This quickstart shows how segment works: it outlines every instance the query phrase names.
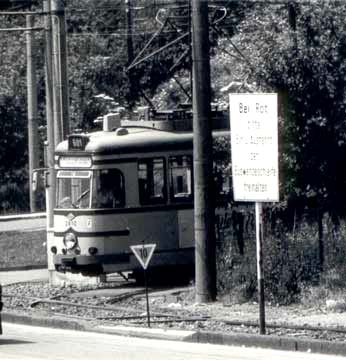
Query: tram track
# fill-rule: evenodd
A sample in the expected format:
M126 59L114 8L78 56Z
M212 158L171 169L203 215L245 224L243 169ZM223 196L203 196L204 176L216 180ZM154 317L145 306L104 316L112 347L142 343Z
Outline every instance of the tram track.
M6 285L3 290L4 311L24 313L30 315L57 316L76 321L103 324L146 326L147 320L145 301L145 289L136 287L125 283L111 284L106 285L101 289L95 289L95 291L82 291L72 288L63 288L51 293L51 288L45 285L43 289L40 283L17 284L12 286ZM161 328L172 328L211 331L226 333L239 333L258 334L259 330L255 315L253 320L240 319L238 320L227 318L226 314L232 310L228 307L224 307L222 314L218 315L210 314L206 311L207 307L170 307L167 301L158 301L156 299L174 294L174 289L166 290L154 288L150 294L151 301L150 308L151 324ZM333 325L325 326L320 326L305 324L292 324L287 317L274 321L268 321L266 325L267 333L273 335L294 337L342 342L346 342L346 327ZM41 294L36 290L40 288Z
M58 295L53 298L43 298L39 299L32 297L24 297L23 300L27 300L29 304L29 308L33 309L40 305L46 305L51 308L58 306L91 310L94 310L106 312L119 312L137 314L135 315L126 315L116 316L112 315L98 316L94 318L77 315L71 315L61 312L51 311L54 315L58 315L81 320L89 320L122 321L147 319L147 315L144 308L133 309L128 307L114 306L103 305L103 306L68 301L56 300L62 296ZM209 316L199 317L183 317L175 313L152 311L150 315L154 318L151 322L158 323L186 322L205 321L210 317ZM113 303L124 300L126 298L134 297L144 293L145 289L132 292L113 297L109 302ZM4 295L4 298L8 298L15 297L15 295ZM141 323L135 320L134 324ZM157 319L161 317L161 321Z

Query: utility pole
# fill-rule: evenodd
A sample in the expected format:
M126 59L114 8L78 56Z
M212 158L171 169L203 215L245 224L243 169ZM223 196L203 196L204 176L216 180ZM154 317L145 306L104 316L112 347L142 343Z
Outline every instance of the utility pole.
M295 52L297 49L297 34L296 30L297 26L297 4L295 0L292 0L288 2L288 19L290 27L292 40Z
M28 105L28 141L29 163L29 185L30 207L30 212L36 212L37 208L36 197L32 187L33 181L33 170L39 168L39 152L38 129L37 106L37 83L36 79L35 40L32 30L27 30L26 35L27 61L27 79ZM26 27L29 29L34 27L34 19L32 15L26 15Z
M45 77L46 99L46 109L47 131L46 153L47 163L46 165L48 169L45 175L46 181L46 201L47 223L47 252L48 266L50 281L52 281L54 271L54 267L50 250L54 236L54 214L53 214L55 203L55 190L54 157L54 149L55 145L54 128L53 93L53 77L52 54L52 32L51 19L49 15L45 15L44 21L45 25ZM50 0L44 0L43 5L44 11L48 14L50 13Z
M52 79L53 83L53 92L54 126L55 146L65 138L69 132L69 116L68 93L67 65L66 34L65 14L63 0L51 0L50 5L51 9L52 33L52 57L53 55L52 65L53 75Z
M129 67L132 62L134 58L133 45L132 22L132 1L130 0L125 0L126 10L126 18L127 38L127 66ZM136 87L134 81L134 77L133 70L132 68L128 70L129 90L129 107L131 108L133 107L135 102L133 99L135 96Z
M188 25L189 33L188 38L189 54L189 58L188 62L190 63L189 76L189 82L191 95L192 95L193 89L193 83L192 64L192 13L191 0L189 0L188 5L188 20L189 24Z
M213 180L212 141L211 107L210 72L209 39L208 6L208 1L196 0L192 0L192 44L193 66L193 120L194 142L194 195L195 201L194 216L195 238L196 302L203 303L214 301L216 297L216 255L214 217Z

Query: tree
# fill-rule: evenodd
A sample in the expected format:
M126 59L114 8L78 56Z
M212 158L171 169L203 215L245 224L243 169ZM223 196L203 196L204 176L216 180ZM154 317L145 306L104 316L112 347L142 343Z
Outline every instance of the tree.
M273 90L289 96L285 119L281 119L281 126L283 143L281 160L285 175L283 186L286 199L300 199L302 206L318 207L334 212L335 210L344 212L343 198L346 194L345 152L346 140L345 108L346 100L346 44L344 16L346 15L346 5L341 2L326 2L321 0L310 4L297 2L296 7L295 32L285 4L278 5L258 4L239 27L239 32L233 39L241 50L245 58L249 60L249 66L244 67L246 77L256 81L258 90Z
M131 0L132 21L132 34L128 33L128 29L125 3L117 4L109 0L102 0L98 2L91 0L79 0L73 2L73 8L67 7L67 20L69 35L69 61L70 83L72 102L71 117L76 126L86 128L90 127L94 118L99 114L120 105L126 107L130 104L147 104L144 98L144 94L149 100L154 97L161 85L173 80L173 76L178 76L185 90L191 94L189 75L191 66L190 51L190 9L187 1L171 0L163 2L154 2L146 0ZM237 25L245 16L247 10L251 9L254 4L222 1L210 1L211 5L226 6L228 12L223 24L225 33L232 34L235 30ZM133 56L141 55L137 60L143 60L131 69L131 79L137 85L131 87L129 80L127 38L132 35ZM224 12L213 6L210 9L211 21L223 17ZM219 28L213 26L211 40L213 46L217 47L217 40L222 34ZM173 98L178 102L182 99L188 99L178 84L172 86L180 91ZM102 93L113 99L107 103L93 96ZM153 56L147 56L160 49L164 49ZM174 42L178 37L182 37L180 41ZM156 105L162 103L158 101Z
M17 10L30 7L31 6L34 4L37 4L37 1L31 0L0 0L0 11L3 10Z
M0 96L0 116L1 120L0 147L0 171L2 175L0 181L0 212L13 210L15 208L22 211L28 209L28 202L26 194L28 190L27 147L27 138L26 133L22 130L27 128L26 124L25 109L26 109L25 100L21 97Z

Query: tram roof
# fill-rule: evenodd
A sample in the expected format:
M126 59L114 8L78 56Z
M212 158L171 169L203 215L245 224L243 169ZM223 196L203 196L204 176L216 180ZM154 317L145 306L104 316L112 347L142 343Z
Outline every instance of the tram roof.
M141 153L157 151L185 150L192 149L193 143L193 132L178 132L164 131L156 129L139 127L127 127L125 128L119 128L114 131L107 132L101 131L80 135L88 139L88 141L82 153L101 154L118 154ZM56 149L56 153L77 152L81 151L68 150L68 141L66 140L59 144ZM219 136L227 135L230 131L216 131Z

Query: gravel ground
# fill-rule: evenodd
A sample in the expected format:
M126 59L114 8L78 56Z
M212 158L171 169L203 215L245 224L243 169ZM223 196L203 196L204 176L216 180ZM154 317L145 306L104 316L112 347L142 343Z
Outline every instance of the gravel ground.
M54 287L45 282L32 282L7 285L3 287L4 312L12 312L45 316L58 315L90 322L96 325L109 324L117 324L136 326L146 326L147 322L146 309L146 299L144 289L132 284L125 286L123 282L114 282L91 286L72 286ZM234 304L227 304L221 300L208 304L195 304L194 299L194 290L191 286L165 290L161 289L150 289L149 300L152 326L162 328L213 331L227 333L232 333L236 332L258 334L259 330L256 325L258 321L258 304L254 303ZM346 312L340 311L336 312L329 310L325 305L318 308L309 308L301 305L281 306L271 306L269 303L266 307L266 317L267 333L280 336L292 336L301 338L331 340L331 341L346 342Z

